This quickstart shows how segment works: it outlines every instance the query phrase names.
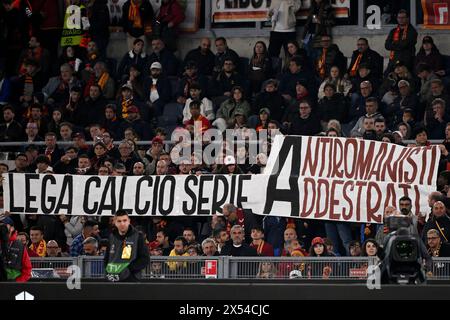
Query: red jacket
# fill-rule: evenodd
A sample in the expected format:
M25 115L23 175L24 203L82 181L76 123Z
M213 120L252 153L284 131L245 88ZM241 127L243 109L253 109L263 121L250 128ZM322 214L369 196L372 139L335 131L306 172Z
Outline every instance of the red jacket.
M164 4L160 7L160 11L158 17L159 22L163 22L167 23L172 22L175 28L185 20L185 15L183 10L178 1L174 0Z
M274 256L274 251L272 245L264 241L259 245L256 245L252 243L249 245L252 247L257 251L257 255L260 256Z
M22 261L22 269L21 274L17 279L16 277L16 282L24 282L28 281L31 277L32 266L31 263L26 247L24 247ZM9 241L11 243L17 240L17 232L15 232L10 236Z
M211 128L211 125L209 120L205 117L201 115L198 115L200 116L196 119L194 120L191 116L191 119L184 122L185 127L192 125L194 125L196 121L200 121L201 123L201 133L203 133L207 130Z

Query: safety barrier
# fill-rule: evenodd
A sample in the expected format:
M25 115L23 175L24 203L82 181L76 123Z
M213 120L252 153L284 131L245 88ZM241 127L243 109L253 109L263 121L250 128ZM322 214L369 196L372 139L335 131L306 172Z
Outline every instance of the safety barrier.
M376 261L367 257L328 257L324 258L304 257L215 257L179 257L151 256L149 266L142 272L142 279L146 280L155 279L209 279L207 278L236 280L243 279L267 279L334 280L359 281L367 279L367 270L369 265L375 265ZM79 267L80 277L86 279L104 279L104 266L103 257L81 256L79 257L38 258L32 258L32 279L66 279L74 273L74 266ZM431 274L427 278L434 280L450 280L450 258L433 258Z

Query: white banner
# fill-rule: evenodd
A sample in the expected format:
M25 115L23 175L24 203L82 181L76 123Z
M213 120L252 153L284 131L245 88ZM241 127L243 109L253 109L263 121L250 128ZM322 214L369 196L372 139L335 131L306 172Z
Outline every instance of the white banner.
M269 20L267 16L271 1L272 0L214 0L212 3L212 16L213 22L219 23L220 22L242 22L265 21ZM335 11L335 16L338 18L348 18L350 15L350 0L333 0L332 5ZM311 0L303 0L301 8L297 13L297 19L303 20L307 18L311 4Z
M265 173L258 175L199 175L138 176L120 177L20 174L4 174L4 196L5 212L30 214L111 215L118 209L127 209L134 215L159 216L206 216L222 212L221 208L227 203L233 203L255 214L311 219L372 223L381 223L384 210L388 205L397 207L399 198L406 195L412 199L414 213L428 212L427 196L435 187L440 151L436 146L411 148L402 147L397 145L365 140L321 137L290 137L276 136Z

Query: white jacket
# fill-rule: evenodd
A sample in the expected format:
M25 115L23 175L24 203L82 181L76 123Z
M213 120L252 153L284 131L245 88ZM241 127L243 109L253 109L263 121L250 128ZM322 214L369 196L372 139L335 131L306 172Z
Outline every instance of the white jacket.
M272 26L272 30L276 32L295 32L296 22L296 12L300 9L301 5L301 0L272 0L271 5L269 9L269 16L271 15Z
M215 119L215 115L213 109L212 101L210 100L205 97L201 101L202 103L200 109L200 114L205 117L209 120L211 121ZM190 104L193 100L192 98L188 98L186 101L185 106L183 110L183 123L191 119L191 115L189 106Z

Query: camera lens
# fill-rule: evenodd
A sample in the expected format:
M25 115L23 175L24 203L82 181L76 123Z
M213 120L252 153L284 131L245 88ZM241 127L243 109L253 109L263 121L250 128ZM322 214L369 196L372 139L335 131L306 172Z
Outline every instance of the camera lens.
M413 254L413 246L411 242L409 241L399 241L398 243L397 241L395 248L397 252L399 257L403 260L407 260L411 258Z

